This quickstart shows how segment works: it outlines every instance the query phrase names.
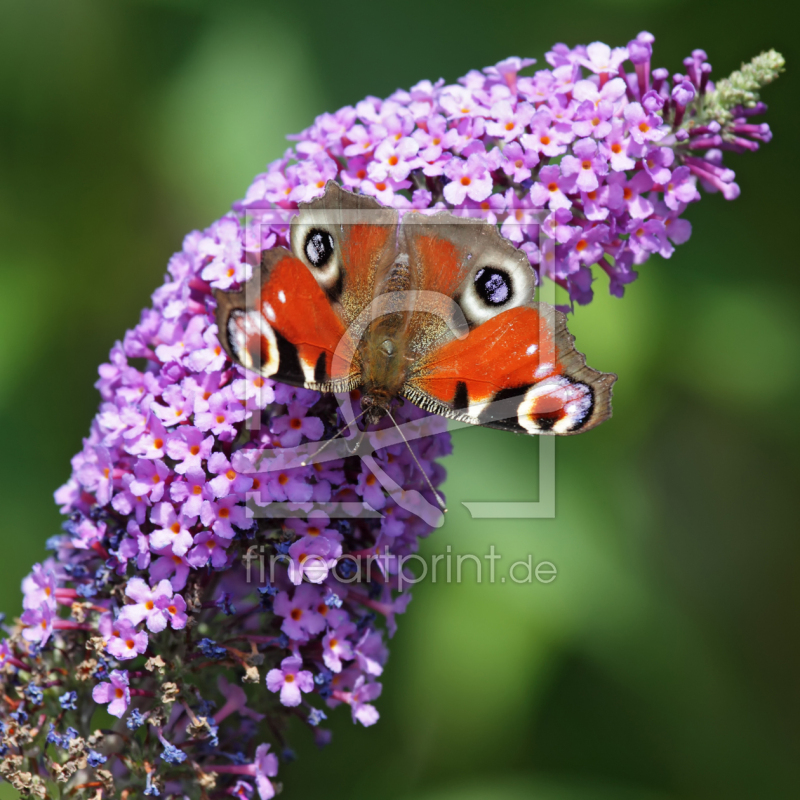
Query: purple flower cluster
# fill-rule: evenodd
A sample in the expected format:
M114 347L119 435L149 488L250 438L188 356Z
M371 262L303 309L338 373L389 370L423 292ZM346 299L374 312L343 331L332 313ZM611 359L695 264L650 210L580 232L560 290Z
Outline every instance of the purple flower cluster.
M552 68L521 76L532 60L512 58L449 86L424 81L383 101L373 97L317 119L287 154L256 179L233 213L186 238L138 325L114 346L96 384L103 400L67 483L56 492L66 531L49 542L55 556L36 566L22 584L24 612L0 645L3 690L0 708L0 773L25 795L46 796L42 774L72 784L90 768L100 792L178 793L190 782L242 798L273 797L279 761L264 737L288 756L284 728L292 715L304 719L319 744L328 743L323 707L349 706L353 721L373 725L387 651L382 626L391 634L408 602L397 557L412 552L431 529L430 518L413 512L413 502L430 505L445 473L436 460L450 451L449 439L443 431L405 444L387 444L380 431L370 433L370 456L343 455L308 464L292 455L292 449L330 438L343 422L339 403L355 402L267 381L229 362L218 340L213 289L236 289L248 280L262 250L287 243L288 221L298 205L320 195L329 179L400 209L445 209L486 219L526 252L537 275L552 278L580 303L590 300L593 265L611 275L611 291L618 295L653 251L666 256L690 235L689 223L679 216L698 197L697 182L730 198L739 193L731 171L721 167L720 149L753 149L770 131L744 121L757 107L738 110L725 125L703 121L702 99L713 90L704 53L695 50L683 76L650 69L652 37L643 33L625 48L556 46L546 57ZM113 732L87 730L94 702L120 720ZM336 506L365 504L379 515L334 515ZM408 403L396 414L400 424L426 416ZM362 557L374 568L362 575Z
M691 236L691 224L681 217L688 204L701 199L696 185L732 200L740 192L733 171L722 166L722 150L754 150L772 137L766 124L750 124L747 118L766 110L763 104L736 109L733 121L723 126L703 114L703 101L714 89L705 52L697 49L684 62L685 75L651 68L653 36L644 32L625 47L612 48L600 42L571 49L560 43L545 55L551 68L520 76L535 60L513 57L480 72L472 71L455 85L422 81L409 91L397 91L384 101L374 97L317 118L313 126L295 137L297 144L256 179L237 208L263 220L266 233L283 244L286 226L275 222L275 208L290 210L320 195L329 179L400 209L448 209L459 215L482 218L499 225L503 235L526 252L534 270L567 290L572 301L584 304L591 300L594 267L608 273L611 293L619 297L638 274L633 270L655 253L667 258ZM239 276L226 276L221 265L213 274L223 289Z

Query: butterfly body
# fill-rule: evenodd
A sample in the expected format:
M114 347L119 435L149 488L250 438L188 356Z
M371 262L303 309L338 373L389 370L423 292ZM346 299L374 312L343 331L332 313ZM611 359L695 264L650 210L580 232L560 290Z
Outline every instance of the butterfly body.
M569 434L592 428L610 416L611 388L616 377L587 368L583 356L575 350L562 313L534 301L535 277L527 258L487 222L458 218L444 211L429 215L409 211L400 222L398 211L329 183L323 196L301 207L291 226L291 250L278 247L265 252L260 266L239 293L216 292L220 342L234 361L269 378L321 391L344 392L359 388L366 425L378 422L401 397L427 410L466 422L531 434Z

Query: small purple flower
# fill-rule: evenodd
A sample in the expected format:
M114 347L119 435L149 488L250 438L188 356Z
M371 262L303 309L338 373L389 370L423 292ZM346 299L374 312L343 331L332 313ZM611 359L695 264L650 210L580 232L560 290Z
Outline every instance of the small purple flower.
M674 163L674 154L671 149L662 147L655 147L648 151L643 159L644 168L650 176L655 184L665 184L670 181L671 173L669 167Z
M444 195L446 200L455 205L461 204L468 197L476 203L486 199L492 193L492 180L488 168L486 157L478 153L474 153L465 160L459 159L451 159L444 168L444 174L451 181L444 186Z
M228 289L235 283L243 283L250 278L250 267L242 259L242 246L239 226L235 218L225 217L211 227L212 235L204 237L200 244L199 253L202 257L210 259L208 265L202 270L201 277L215 288Z
M203 525L212 529L214 533L223 538L232 539L236 536L236 532L232 526L245 530L252 528L255 522L252 518L248 519L245 507L238 504L238 497L231 495L215 501L206 500L202 504L200 512L200 519Z
M23 625L22 635L26 641L38 644L43 647L46 645L53 631L53 626L54 622L57 618L53 607L49 603L45 603L38 607L25 610L20 618Z
M538 164L540 160L538 154L534 151L524 150L520 144L516 142L512 142L505 147L503 152L504 160L502 167L503 171L511 177L515 182L519 183L530 178L532 171Z
M337 673L342 672L342 660L352 660L355 656L351 642L347 639L357 631L353 623L348 622L341 625L334 630L329 630L323 638L323 660L325 664L332 672Z
M659 141L665 134L662 126L663 120L655 114L648 114L639 103L632 103L625 107L624 114L628 129L635 142L640 145L654 141Z
M45 603L54 611L56 607L56 576L51 566L52 559L44 565L35 564L31 573L22 580L23 608L28 609L38 608Z
M269 671L266 678L266 684L268 689L273 692L280 692L280 700L283 705L291 707L299 705L302 698L300 693L313 691L314 687L313 675L310 671L302 670L302 658L291 656L282 660L280 667Z
M691 171L688 167L682 166L674 170L674 171L664 186L664 202L668 208L674 211L681 209L683 205L699 199L699 194L696 187L696 179L692 176Z
M138 460L134 467L134 479L129 486L132 494L138 497L148 496L149 500L155 503L161 500L166 486L165 482L170 473L169 468L160 460L151 460L144 458Z
M552 210L560 208L569 208L572 204L571 200L566 196L574 190L574 180L562 175L559 166L553 165L542 168L539 173L539 180L531 187L530 196L535 207L540 208L547 206Z
M128 674L127 670L114 670L109 675L110 681L97 684L93 689L92 696L95 702L99 704L108 704L108 712L118 718L123 718L130 701L130 694Z
M520 103L515 109L508 100L501 100L493 105L490 113L493 121L487 122L486 129L488 135L493 136L506 142L510 142L518 138L525 130L534 113L533 107L526 103Z
M278 772L278 759L274 754L269 753L270 745L265 743L258 746L256 750L254 765L255 765L255 778L260 800L271 800L275 795L275 789L270 779L276 776Z
M616 74L621 64L628 56L628 49L619 47L612 49L607 45L601 42L593 42L586 47L586 55L577 58L578 63L597 74Z
M207 482L205 471L199 467L191 467L185 474L184 479L175 481L170 485L170 496L173 501L181 504L181 514L186 518L192 519L200 515L201 508L204 501L213 499L214 494Z
M134 577L129 580L125 594L133 600L134 604L124 606L120 613L120 619L129 621L134 626L144 621L150 631L156 633L164 630L168 623L176 630L185 627L187 617L185 613L186 603L182 596L174 593L171 583L167 579L162 580L152 589L140 578Z
M318 634L326 628L325 618L315 609L321 602L321 596L316 588L308 584L302 584L295 589L291 599L287 592L279 592L275 598L273 606L276 615L285 618L280 629L293 640L307 640L310 635Z
M555 157L565 153L568 145L574 137L571 124L554 121L551 110L541 108L533 117L529 125L531 132L520 136L520 143L528 150L540 153L549 158Z
M598 176L602 177L607 173L608 169L606 161L598 152L598 145L593 139L587 138L577 142L572 146L575 156L565 155L561 162L562 175L566 178L574 178L577 189L583 192L587 192L597 189L599 185Z
M240 402L227 391L223 390L212 394L208 401L208 410L200 412L195 414L195 424L198 429L205 432L209 431L217 437L224 441L231 441L235 436L236 432L234 426L245 418L246 413Z
M127 660L142 654L147 650L148 642L148 634L144 631L137 631L135 625L125 618L120 618L112 627L106 640L106 650L113 656L119 660Z
M150 512L150 522L160 527L151 534L149 539L152 550L159 550L163 548L168 548L177 555L184 555L192 545L193 537L189 529L194 522L194 519L177 514L172 504L168 502L163 502L156 505Z
M331 558L331 542L326 537L304 537L295 542L289 549L290 562L288 569L289 578L293 584L299 585L304 579L311 583L320 584L327 578L329 570L335 566L335 558Z
M360 675L355 683L349 699L353 721L357 721L366 727L373 725L379 720L379 714L376 708L369 702L380 696L383 687L378 683L367 683L365 676Z
M271 430L279 439L281 447L294 447L300 444L303 437L311 441L318 441L324 433L324 425L318 417L308 416L308 409L298 402L293 402L288 405L286 415L275 417L272 422Z
M417 156L419 146L416 140L410 137L404 137L396 141L387 138L377 147L373 156L374 160L369 164L368 171L369 178L374 181L382 181L389 178L395 181L404 181L408 176L411 170L417 167L419 163Z

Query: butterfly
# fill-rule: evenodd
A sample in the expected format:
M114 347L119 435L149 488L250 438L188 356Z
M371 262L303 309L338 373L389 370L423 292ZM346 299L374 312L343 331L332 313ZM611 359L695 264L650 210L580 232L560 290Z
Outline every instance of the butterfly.
M611 394L616 375L592 370L575 348L563 314L551 306L533 301L536 279L526 254L502 236L497 227L483 220L461 218L444 211L431 214L408 211L403 215L368 196L354 194L329 181L322 196L301 206L290 226L290 249L276 247L263 252L260 264L240 292L215 291L219 340L232 360L266 378L323 392L361 392L360 405L366 426L379 422L402 397L425 410L468 423L528 434L574 434L593 428L611 416Z

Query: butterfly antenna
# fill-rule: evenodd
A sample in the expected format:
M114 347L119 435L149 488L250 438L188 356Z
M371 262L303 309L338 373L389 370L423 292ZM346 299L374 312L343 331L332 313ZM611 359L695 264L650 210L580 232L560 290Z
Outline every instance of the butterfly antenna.
M399 433L410 453L412 458L420 471L429 487L442 511L446 513L447 509L442 498L433 486L431 482L410 445L402 430L395 420L388 407L386 410L387 414Z
M301 466L307 466L312 461L332 443L332 442L339 437L362 417L367 412L364 409L361 413L354 417L353 421L346 424L332 437L326 440L311 457L301 461Z

